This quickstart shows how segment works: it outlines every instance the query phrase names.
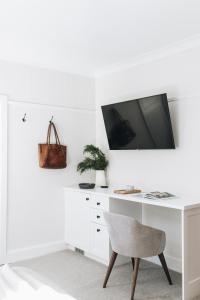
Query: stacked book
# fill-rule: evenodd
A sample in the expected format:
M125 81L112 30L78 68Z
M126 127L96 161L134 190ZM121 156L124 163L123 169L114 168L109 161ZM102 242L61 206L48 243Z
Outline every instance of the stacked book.
M144 198L153 199L161 199L174 197L176 196L167 192L165 192L153 191L155 192L145 193L143 195Z

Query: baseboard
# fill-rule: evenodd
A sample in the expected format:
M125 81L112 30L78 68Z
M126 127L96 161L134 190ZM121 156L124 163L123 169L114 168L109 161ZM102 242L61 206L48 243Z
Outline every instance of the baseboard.
M105 265L108 265L109 261L108 259L108 262L105 258L105 260L98 257L88 252L85 252L84 250L84 256L95 261L96 261ZM67 247L67 249L75 252L76 250L76 248L68 244Z
M188 282L188 293L190 297L190 299L199 299L200 283L200 277L198 277Z
M177 272L182 273L182 263L180 258L173 257L166 254L165 253L165 258L169 269L173 270ZM107 260L103 260L91 254L86 252L84 255L89 258L99 262L105 265L108 265L109 261L109 259ZM119 255L116 261L115 265L121 265L129 263L131 261L130 258L129 258ZM159 259L157 256L153 256L155 257L146 258L144 259L153 263L161 266L161 264ZM75 251L75 247L72 246L68 244L67 247L67 249L74 251Z
M180 273L182 272L182 263L180 258L176 258L176 257L169 256L166 254L165 253L165 258L169 269L173 270ZM158 257L154 256L156 257L145 258L147 259L144 259L158 265L162 265L161 264Z
M58 241L54 242L45 244L42 244L35 246L24 248L13 250L7 252L7 259L6 259L8 263L12 263L15 262L29 259L37 257L46 255L54 252L61 251L67 249L67 246L65 242L63 241Z

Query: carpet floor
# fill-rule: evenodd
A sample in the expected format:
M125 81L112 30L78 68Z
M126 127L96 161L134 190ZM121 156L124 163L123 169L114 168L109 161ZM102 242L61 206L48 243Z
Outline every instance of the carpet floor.
M107 267L70 250L59 252L13 264L15 266L22 266L32 270L40 280L57 290L72 296L77 300L126 300L130 299L131 286L132 266L130 263L122 266L118 266L114 268L106 289L101 288ZM142 260L140 266L136 290L135 293L135 300L176 300L181 299L181 275L175 272L171 271L172 280L174 284L169 286L163 270L161 267Z

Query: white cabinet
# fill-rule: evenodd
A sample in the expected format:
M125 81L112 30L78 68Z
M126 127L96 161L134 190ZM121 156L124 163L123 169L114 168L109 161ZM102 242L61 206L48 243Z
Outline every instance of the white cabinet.
M66 218L65 227L65 239L67 243L73 246L81 249L85 251L89 251L90 247L90 206L89 206L91 199L90 195L84 193L67 191L65 194L65 206L66 210L65 214Z
M107 264L109 260L110 252L110 245L109 238L105 224L103 214L103 210L109 210L109 198L104 195L100 195L95 193L91 193L86 191L76 190L71 190L65 189L65 215L66 219L65 224L65 239L66 243L73 247L75 247L85 251L86 255L93 257Z

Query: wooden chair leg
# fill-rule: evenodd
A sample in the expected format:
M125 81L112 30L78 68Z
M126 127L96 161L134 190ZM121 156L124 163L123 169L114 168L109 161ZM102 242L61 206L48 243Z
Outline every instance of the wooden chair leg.
M163 268L168 280L169 284L172 285L172 282L169 272L166 262L165 258L163 253L162 252L159 256L159 258Z
M116 259L118 254L119 253L117 253L113 251L111 256L109 264L106 275L103 285L103 288L106 288L106 285L110 276L112 270Z
M133 270L134 270L135 263L135 259L133 258L131 258Z
M135 258L134 260L135 264L133 274L132 286L131 299L132 300L134 299L134 297L136 285L138 273L139 268L140 258Z

